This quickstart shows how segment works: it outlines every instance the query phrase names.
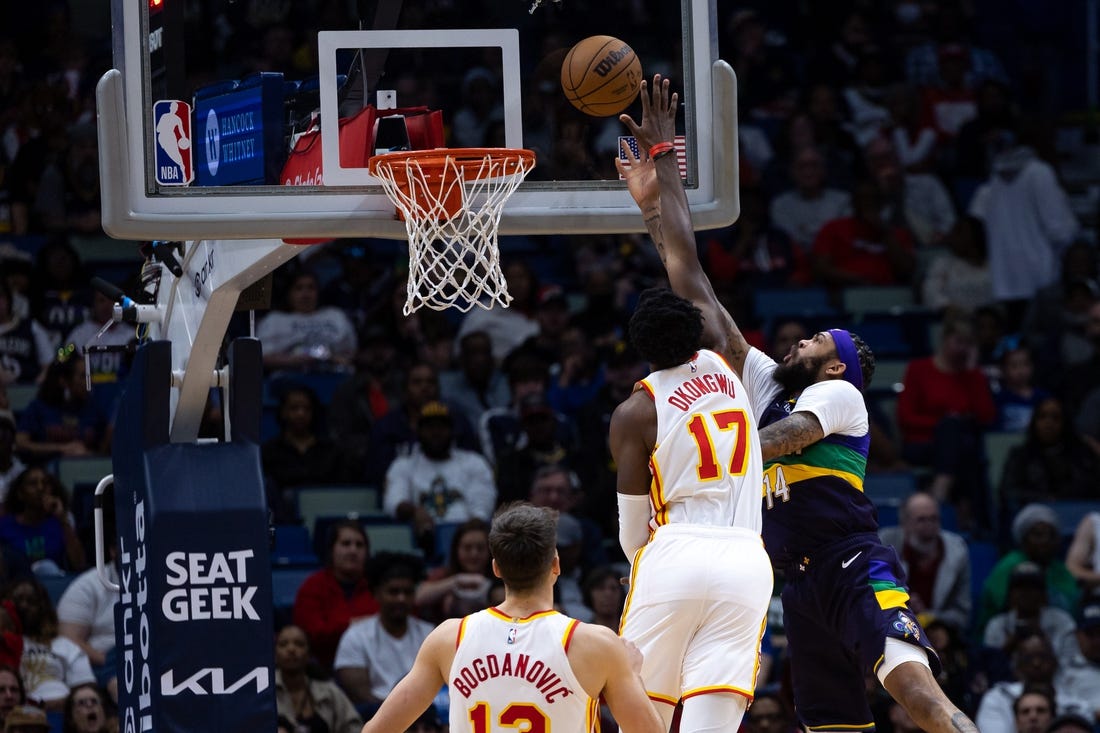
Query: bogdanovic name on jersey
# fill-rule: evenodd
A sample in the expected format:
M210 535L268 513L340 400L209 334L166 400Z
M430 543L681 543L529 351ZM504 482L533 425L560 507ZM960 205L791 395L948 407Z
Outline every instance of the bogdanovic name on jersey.
M673 390L667 399L668 403L684 412L688 412L695 401L704 395L718 393L725 394L732 398L736 397L734 382L727 375L708 373L685 380L680 386Z
M531 660L530 655L505 653L501 655L491 654L476 658L473 662L462 667L451 683L451 687L467 699L482 682L499 677L508 677L521 678L531 684L543 694L545 701L549 704L573 695L574 691L565 685L560 675L555 672L539 659Z

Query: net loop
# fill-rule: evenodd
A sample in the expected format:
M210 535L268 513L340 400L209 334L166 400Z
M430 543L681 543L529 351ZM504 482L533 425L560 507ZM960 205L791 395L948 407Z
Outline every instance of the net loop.
M368 166L370 174L379 178L399 217L405 221L409 242L409 274L404 315L408 315L424 306L438 311L453 307L466 313L475 305L488 309L497 304L507 308L511 300L501 268L497 234L504 205L535 164L535 154L530 150L499 148L466 148L392 152L371 157Z

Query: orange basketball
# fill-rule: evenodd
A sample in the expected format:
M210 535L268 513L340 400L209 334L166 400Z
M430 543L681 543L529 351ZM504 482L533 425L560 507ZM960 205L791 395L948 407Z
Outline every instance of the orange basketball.
M621 113L637 97L642 76L641 64L632 48L621 40L607 35L599 35L582 39L568 51L561 68L561 83L566 96L570 103L583 113L596 117L605 117Z

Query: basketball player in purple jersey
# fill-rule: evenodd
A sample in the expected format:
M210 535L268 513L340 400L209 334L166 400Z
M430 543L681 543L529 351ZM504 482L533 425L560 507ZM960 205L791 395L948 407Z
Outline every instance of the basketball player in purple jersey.
M696 305L721 334L732 369L740 375L761 424L760 444L765 464L763 538L774 567L786 575L783 604L796 707L801 722L813 733L875 729L864 688L865 673L873 673L923 730L935 733L973 733L977 726L943 694L932 671L940 665L922 627L905 603L909 599L896 553L878 540L875 508L862 492L869 438L867 412L861 393L873 375L874 356L858 336L836 328L797 342L780 365L748 344L727 311L720 305L699 262L686 196L674 156L636 157L624 146L630 170L619 164L676 291ZM645 151L673 140L678 98L659 75L654 77L652 93L644 81L640 93L643 111L641 125L625 114L620 118Z

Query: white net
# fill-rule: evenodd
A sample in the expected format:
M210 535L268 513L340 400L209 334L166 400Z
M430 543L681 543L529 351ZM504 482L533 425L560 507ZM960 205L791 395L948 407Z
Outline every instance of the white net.
M534 165L534 154L521 150L456 150L428 152L428 156L416 153L388 154L372 159L370 168L405 220L409 243L409 275L404 313L408 315L422 307L438 310L453 308L466 312L476 305L488 309L497 304L507 308L511 301L500 265L497 233L503 206Z

